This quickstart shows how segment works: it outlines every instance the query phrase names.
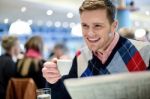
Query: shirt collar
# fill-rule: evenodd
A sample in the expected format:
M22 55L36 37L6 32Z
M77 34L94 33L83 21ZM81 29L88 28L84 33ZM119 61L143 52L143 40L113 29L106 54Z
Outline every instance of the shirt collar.
M114 33L114 37L113 40L104 52L100 53L102 52L94 52L94 56L95 55L100 59L103 64L106 62L112 51L116 45L119 39L119 34L118 33Z

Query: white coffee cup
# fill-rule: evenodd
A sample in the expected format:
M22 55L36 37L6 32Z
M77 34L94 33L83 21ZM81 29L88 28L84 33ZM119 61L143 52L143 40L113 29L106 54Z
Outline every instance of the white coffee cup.
M59 71L61 75L67 75L69 72L71 68L72 64L72 60L64 59L59 59L61 60L57 60L57 66Z

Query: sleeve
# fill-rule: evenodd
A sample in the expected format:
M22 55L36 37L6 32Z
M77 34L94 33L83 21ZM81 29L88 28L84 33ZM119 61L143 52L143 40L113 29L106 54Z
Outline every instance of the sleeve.
M76 78L77 76L77 59L75 55L75 58L73 60L72 66L70 71L68 75L62 77L58 82L54 84L48 84L50 83L45 84L48 86L45 86L51 88L51 93L52 99L71 99L71 98L65 87L63 82L65 79L72 78Z
M4 70L6 79L9 80L10 78L15 76L16 72L16 65L12 60L8 60L6 63L5 68Z
M6 91L8 83L11 78L11 77L15 77L16 72L16 68L15 64L12 60L8 59L7 58L5 65L3 73L4 71L4 82L3 80L4 84L3 86L5 90Z

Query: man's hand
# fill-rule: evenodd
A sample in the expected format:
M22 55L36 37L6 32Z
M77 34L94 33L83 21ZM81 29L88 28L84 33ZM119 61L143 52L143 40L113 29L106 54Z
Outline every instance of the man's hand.
M61 77L61 76L57 67L57 59L55 58L53 59L51 59L53 60L49 62L45 62L44 65L43 70L42 68L43 76L49 83L53 84L57 82Z

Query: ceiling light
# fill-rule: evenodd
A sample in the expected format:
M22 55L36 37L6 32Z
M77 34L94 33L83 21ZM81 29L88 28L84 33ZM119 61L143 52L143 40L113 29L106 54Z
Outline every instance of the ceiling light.
M145 36L146 35L146 31L143 29L137 29L135 32L135 38L138 39L136 38L141 38Z
M62 27L66 28L70 27L69 26L68 22L63 22Z
M149 11L145 11L145 13L148 17L150 14L150 12Z
M73 13L69 12L68 14L67 12L67 18L73 18L74 14L73 16Z
M26 11L26 7L22 7L21 10L21 12L25 12Z
M82 35L82 31L81 24L77 24L73 27L72 28L71 33L72 35L81 37Z
M24 21L18 20L14 22L10 25L9 32L9 34L18 35L24 35L22 34L30 35L32 32L30 25L26 22Z
M7 17L5 20L4 18L4 23L7 24L9 20Z
M71 24L70 22L70 28L74 27L76 25L73 21Z
M57 21L55 23L55 27L60 27L61 26L61 22Z
M51 10L49 10L45 13L48 15L52 15L53 13L53 11Z
M49 27L51 27L53 25L52 21L49 21L45 24Z

